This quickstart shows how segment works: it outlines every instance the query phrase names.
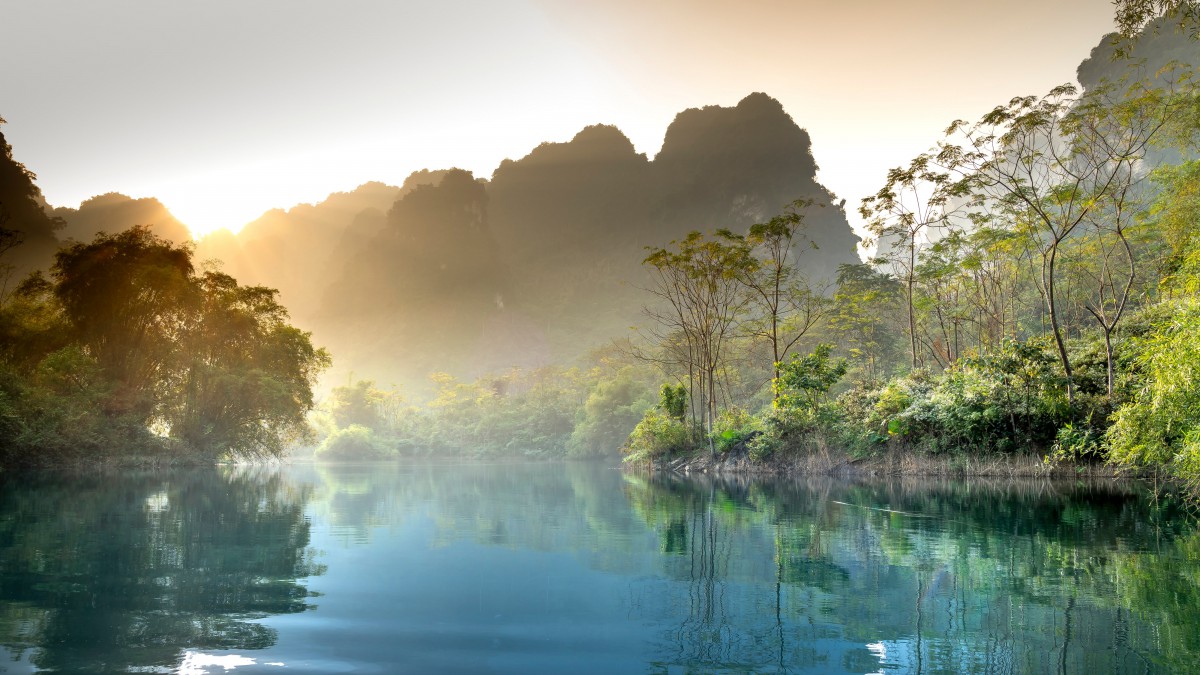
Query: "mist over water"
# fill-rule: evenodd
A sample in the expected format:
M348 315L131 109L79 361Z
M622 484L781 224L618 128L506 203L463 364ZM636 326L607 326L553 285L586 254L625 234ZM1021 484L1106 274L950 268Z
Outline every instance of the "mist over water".
M70 478L61 475L5 485L0 500L0 636L6 672L341 672L1049 672L1181 672L1197 659L1194 553L1200 534L1169 508L1132 488L1037 482L874 482L651 479L585 464L388 465L301 465L271 469Z

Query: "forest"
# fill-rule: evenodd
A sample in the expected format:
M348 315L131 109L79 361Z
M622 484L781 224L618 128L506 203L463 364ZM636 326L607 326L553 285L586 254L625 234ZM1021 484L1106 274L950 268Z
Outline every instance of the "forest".
M791 458L830 452L847 462L897 452L938 458L1035 457L1049 464L1111 464L1200 486L1200 341L1200 243L1193 234L1200 207L1195 21L1182 6L1129 2L1118 5L1118 34L1104 37L1078 70L1078 82L1002 103L977 120L953 120L927 151L880 177L880 188L857 207L871 234L861 246L845 218L845 203L819 184L808 135L767 94L750 94L734 108L711 106L678 114L657 157L647 160L615 127L589 126L568 143L546 143L483 179L458 169L416 172L401 188L371 183L318 204L270 212L237 235L219 234L195 242L158 201L103 194L75 209L51 208L1 135L0 181L0 467L69 463L118 456L147 461L200 461L312 456L321 460L439 457L613 458L654 463L692 455L782 466Z

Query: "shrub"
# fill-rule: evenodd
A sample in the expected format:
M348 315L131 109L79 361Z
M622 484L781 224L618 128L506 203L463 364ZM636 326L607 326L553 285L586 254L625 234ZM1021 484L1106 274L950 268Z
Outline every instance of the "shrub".
M1146 379L1143 388L1135 393L1132 400L1119 408L1113 416L1113 423L1107 435L1111 459L1127 465L1163 465L1183 479L1194 482L1200 480L1200 349L1200 301L1191 299L1176 304L1175 311L1144 338L1136 341L1134 346L1135 358Z
M746 448L748 442L762 434L761 426L758 420L744 409L739 407L733 407L722 411L713 424L713 441L718 452L726 453L739 448Z
M633 462L653 459L692 450L697 446L694 435L685 423L671 417L658 408L648 410L630 435L627 444L627 461Z
M338 430L329 435L316 451L316 457L325 460L373 460L391 458L394 454L370 428L361 425L353 424L346 428Z
M1024 448L1049 445L1059 425L1069 414L1064 391L1056 386L1046 386L1045 372L1023 369L1008 369L1004 361L985 358L964 361L949 370L933 388L927 398L917 400L898 419L898 430L929 450L937 452L966 450L988 452L1011 452Z

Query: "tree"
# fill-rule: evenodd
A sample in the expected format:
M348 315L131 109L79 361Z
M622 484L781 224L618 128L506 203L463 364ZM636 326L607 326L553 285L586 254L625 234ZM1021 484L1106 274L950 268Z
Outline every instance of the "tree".
M13 232L16 240L24 244L7 262L20 274L44 267L49 262L58 242L55 233L63 227L63 221L46 213L42 193L35 183L36 176L13 157L12 149L0 131L0 227ZM0 126L6 122L0 117Z
M204 458L277 456L308 430L305 415L313 406L312 386L318 373L330 363L327 353L312 346L309 335L288 324L288 315L272 288L240 286L232 277L215 271L195 274L190 245L175 245L156 236L143 226L115 234L100 234L90 243L74 243L57 253L51 285L33 278L22 285L21 298L35 297L39 287L48 286L56 303L40 312L51 322L59 306L67 337L80 351L74 361L94 363L104 381L111 384L101 403L108 420L156 428L182 443L186 450Z
M154 236L147 227L135 227L117 234L99 234L91 243L74 243L57 252L52 270L55 294L72 328L73 336L118 386L110 405L115 413L132 412L148 419L157 396L155 389L166 380L169 364L198 301L190 245L174 245Z
M860 211L880 247L880 262L886 264L904 283L907 312L911 365L914 369L919 366L917 328L914 299L919 252L923 243L928 244L929 230L945 225L948 217L947 209L957 203L961 204L962 186L951 179L951 173L938 167L931 155L923 154L914 159L907 168L897 167L888 172L887 183L879 192L864 199Z
M900 323L894 312L902 297L902 290L895 279L865 264L844 265L840 268L829 319L829 325L839 344L853 359L861 364L860 378L867 381L875 381L883 377L901 356L902 352L896 340Z
M974 125L958 120L950 126L932 161L960 178L944 187L955 195L971 195L976 218L988 222L998 219L1025 236L1040 255L1039 285L1071 401L1074 397L1073 371L1065 342L1059 284L1060 266L1064 243L1123 196L1142 176L1138 169L1153 141L1191 101L1189 96L1177 96L1177 91L1191 84L1186 76L1162 88L1138 81L1123 90L1111 83L1080 96L1073 85L1058 86L1043 97L1020 97L994 109Z
M1106 392L1111 398L1114 394L1116 373L1113 334L1130 306L1142 256L1135 252L1136 237L1134 216L1140 205L1133 194L1141 181L1126 175L1103 208L1092 211L1087 218L1088 230L1078 243L1079 253L1069 257L1082 283L1087 289L1081 304L1100 329L1105 345L1106 367ZM1132 173L1138 168L1128 164L1122 169Z
M579 457L609 455L621 447L644 414L653 405L647 387L635 378L635 369L631 366L625 366L613 378L599 381L588 395L584 404L581 417L571 433L567 443L567 451L570 456ZM682 421L684 406L680 405L678 419Z
M726 363L727 351L746 301L743 287L739 280L753 262L747 245L729 232L721 231L715 239L707 239L698 232L692 232L681 241L672 242L674 249L652 249L643 262L651 268L653 284L649 291L663 302L662 306L646 307L645 312L657 323L653 330L660 341L666 341L674 334L680 335L685 346L693 401L699 393L700 424L710 432L710 453L716 455L711 436L712 426L717 413L718 377Z
M803 357L796 355L786 364L781 364L782 373L780 378L776 383L778 405L782 407L807 409L811 410L827 399L829 390L846 374L847 364L845 359L832 360L831 356L833 345L828 343L822 343L817 345L812 353Z
M382 407L388 397L388 393L377 389L373 381L361 380L353 384L338 387L333 390L331 411L336 426L342 429L356 424L379 432L383 422Z
M165 404L164 420L171 433L206 458L217 459L226 454L242 457L278 457L309 432L305 416L313 406L312 387L319 372L331 363L326 351L312 347L310 336L287 323L287 310L277 302L277 290L261 287L242 287L229 275L211 271L194 281L202 300L199 309L189 319L177 351L177 387Z
M1134 359L1140 370L1144 384L1129 401L1115 412L1107 435L1112 459L1123 464L1162 466L1188 481L1193 489L1200 487L1200 380L1195 372L1200 359L1200 304L1193 296L1166 304L1165 320L1156 323L1150 333L1134 345Z
M821 320L828 306L823 288L814 288L798 264L805 251L816 248L816 244L807 236L804 211L814 203L810 200L797 200L782 214L767 222L753 225L745 237L733 239L735 243L744 243L756 256L736 271L741 282L749 290L749 303L756 315L748 324L752 336L768 341L771 348L773 381L779 378L779 365L800 340Z

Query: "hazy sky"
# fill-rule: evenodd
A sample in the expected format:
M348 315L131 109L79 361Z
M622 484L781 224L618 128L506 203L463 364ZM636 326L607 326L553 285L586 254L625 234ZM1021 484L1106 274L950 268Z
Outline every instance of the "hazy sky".
M1112 25L1110 0L735 1L731 0L193 0L0 0L0 116L17 158L34 171L50 204L67 207L105 191L157 197L195 231L239 227L271 207L288 207L375 179L398 184L414 169L458 166L488 177L503 157L520 158L542 141L565 141L589 123L615 123L639 149L653 157L674 114L688 107L732 105L753 90L769 93L812 135L820 181L854 206L880 186L887 169L928 148L953 118L974 118L1016 95L1039 94L1074 77L1074 68Z

